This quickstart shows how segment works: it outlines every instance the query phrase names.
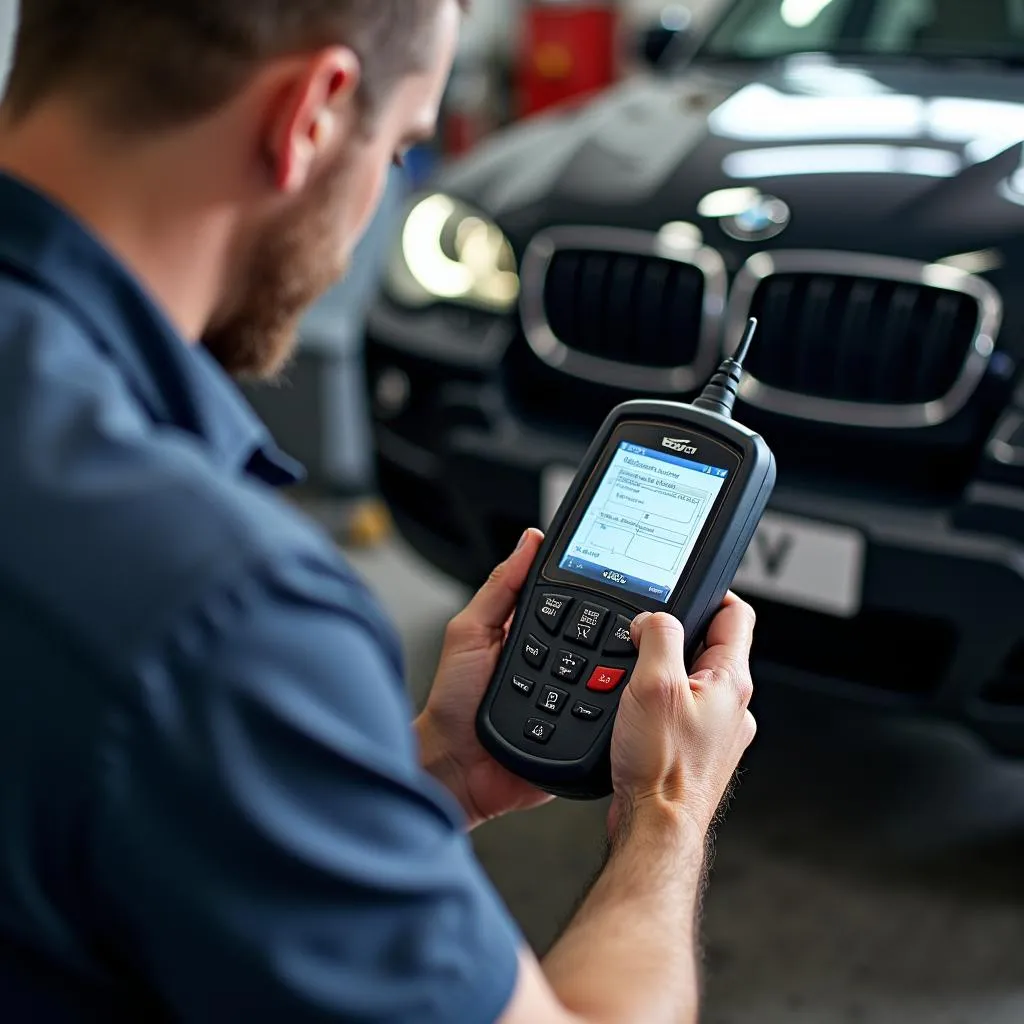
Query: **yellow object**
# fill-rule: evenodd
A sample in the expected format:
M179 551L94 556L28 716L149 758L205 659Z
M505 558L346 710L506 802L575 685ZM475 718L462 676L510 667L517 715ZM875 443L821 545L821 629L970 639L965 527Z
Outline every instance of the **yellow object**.
M544 78L551 80L562 80L569 77L574 67L574 59L571 51L566 45L552 42L539 46L535 58L536 71Z
M345 532L344 543L349 546L363 548L374 547L383 543L390 537L393 527L391 516L384 503L374 500L368 500L357 505L353 510Z

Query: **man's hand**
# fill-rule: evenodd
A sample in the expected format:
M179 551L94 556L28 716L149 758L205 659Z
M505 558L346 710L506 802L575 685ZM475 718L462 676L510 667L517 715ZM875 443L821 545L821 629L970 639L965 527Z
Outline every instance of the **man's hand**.
M710 826L743 754L755 737L756 724L748 709L752 693L749 658L755 622L754 610L731 594L709 629L705 649L688 678L684 660L684 632L678 620L666 614L639 616L633 627L634 641L640 653L634 673L621 701L612 746L613 781L616 795L609 821L612 834L646 802L662 803L680 809L703 834Z
M475 717L504 645L518 598L543 541L541 532L533 530L527 532L515 553L494 572L466 609L449 624L438 672L425 710L416 723L424 767L450 789L466 812L471 828L508 812L534 808L552 799L497 764L480 744L475 731Z
M709 630L705 649L688 677L685 664L683 629L677 620L665 614L641 616L633 627L640 658L622 698L613 736L612 771L616 794L611 813L612 851L608 864L565 934L546 957L541 973L529 951L523 951L519 986L501 1024L695 1024L699 1016L699 982L694 938L705 866L705 837L742 755L754 737L756 726L747 709L752 690L748 665L754 622L753 610L731 595Z

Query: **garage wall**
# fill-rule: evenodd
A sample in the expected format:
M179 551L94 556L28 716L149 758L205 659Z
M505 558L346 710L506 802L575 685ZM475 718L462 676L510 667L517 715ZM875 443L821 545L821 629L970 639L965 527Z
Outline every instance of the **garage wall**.
M462 39L462 50L464 55L471 58L499 51L514 39L522 8L527 0L491 0L475 4L465 24ZM727 0L621 0L621 6L631 24L652 21L668 6L679 5L687 7L699 18L706 18Z
M517 4L496 2L477 4L464 33L463 42L464 53L471 54L492 51L512 34L516 20ZM0 91L6 81L17 18L18 0L0 0ZM632 16L644 19L652 18L672 0L631 0L628 4ZM699 16L704 16L719 6L725 0L684 0L686 6Z

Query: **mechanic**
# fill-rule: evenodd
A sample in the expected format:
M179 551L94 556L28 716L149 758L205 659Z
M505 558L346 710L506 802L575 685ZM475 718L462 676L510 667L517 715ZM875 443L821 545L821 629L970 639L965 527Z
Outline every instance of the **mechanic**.
M680 625L665 615L641 617L633 628L641 655L616 728L610 858L575 919L540 966L474 859L467 831L489 818L539 805L545 798L489 761L473 736L473 713L495 665L506 624L542 538L533 530L449 627L433 694L411 729L396 633L329 540L274 491L297 476L237 392L231 376L274 376L292 352L302 311L340 275L376 204L391 162L433 131L461 20L459 0L27 0L0 131L0 708L0 1017L14 1022L143 1021L562 1022L673 1022L695 1019L699 994L695 931L709 829L755 727L748 711L751 609L730 597L688 679Z

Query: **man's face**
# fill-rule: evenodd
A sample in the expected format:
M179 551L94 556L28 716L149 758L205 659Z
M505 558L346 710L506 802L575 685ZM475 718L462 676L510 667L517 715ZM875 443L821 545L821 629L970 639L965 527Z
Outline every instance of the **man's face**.
M344 275L354 252L380 204L391 165L412 144L433 134L442 97L454 58L458 32L458 14L455 2L441 5L433 67L400 80L365 129L347 140L342 150L312 176L307 188L258 229L242 258L246 267L229 308L224 310L203 338L203 343L228 372L241 377L272 378L280 372L295 351L301 321L308 308Z

